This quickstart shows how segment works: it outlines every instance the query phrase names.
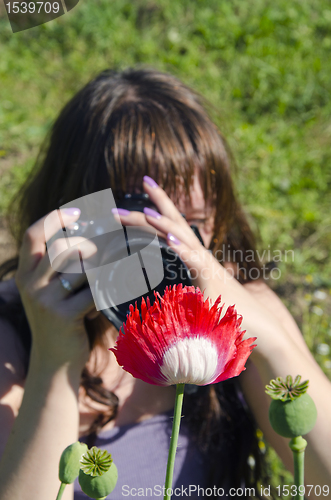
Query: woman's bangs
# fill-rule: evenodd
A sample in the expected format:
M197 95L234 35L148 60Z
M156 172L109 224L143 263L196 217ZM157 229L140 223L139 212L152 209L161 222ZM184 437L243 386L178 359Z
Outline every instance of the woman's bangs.
M142 192L141 188L143 176L147 175L153 178L167 193L176 202L180 196L185 196L189 200L190 191L193 175L198 174L206 202L215 199L215 179L216 170L224 155L224 149L220 137L218 147L222 149L215 158L215 149L211 143L210 132L205 126L201 127L199 120L195 113L189 113L190 116L185 116L173 107L165 108L158 103L150 102L139 102L135 100L130 103L126 102L113 116L108 126L109 134L106 155L106 163L115 197L120 197L129 192ZM225 168L220 165L218 168Z

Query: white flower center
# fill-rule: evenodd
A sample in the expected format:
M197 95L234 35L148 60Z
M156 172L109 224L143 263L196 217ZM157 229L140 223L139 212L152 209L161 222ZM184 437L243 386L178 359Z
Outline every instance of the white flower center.
M216 347L206 338L193 337L186 338L171 346L165 353L163 357L163 363L160 371L171 385L180 383L184 383L200 385L205 385L211 383L215 378L215 374L218 364L218 355Z

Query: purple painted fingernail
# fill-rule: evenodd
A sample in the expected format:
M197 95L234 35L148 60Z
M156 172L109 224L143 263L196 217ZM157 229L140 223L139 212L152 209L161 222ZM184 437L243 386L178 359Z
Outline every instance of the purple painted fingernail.
M167 238L172 242L177 245L179 245L181 243L173 234L169 232L167 235Z
M112 208L112 210L111 210L114 215L126 216L130 214L130 211L125 209L119 208Z
M159 187L157 183L150 177L146 175L143 177L143 181L147 183L150 187L155 188Z
M62 212L67 215L72 216L80 215L81 212L79 208L78 208L72 207L74 208L67 208L61 209Z
M160 214L156 211L147 207L145 207L143 211L144 211L145 215L147 215L157 219L159 219L161 218L161 214Z

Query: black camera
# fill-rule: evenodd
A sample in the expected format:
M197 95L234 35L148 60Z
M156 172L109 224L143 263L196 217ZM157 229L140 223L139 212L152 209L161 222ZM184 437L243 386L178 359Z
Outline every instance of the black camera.
M188 286L192 284L190 273L186 266L176 253L168 246L166 240L155 237L155 229L152 234L146 227L135 227L125 226L107 233L107 218L103 217L92 220L80 219L66 228L66 233L69 237L82 236L88 240L92 240L98 248L98 257L96 262L92 258L93 278L91 282L91 271L83 269L87 274L91 290L98 308L117 329L121 327L129 312L129 305L136 302L140 311L141 300L149 298L151 305L155 299L154 290L162 295L167 286L181 283ZM117 204L117 208L142 212L147 207L156 210L155 206L146 194L126 194ZM204 244L197 227L192 225L192 229L202 244ZM142 273L145 279L145 284L146 293L140 294L141 287ZM123 297L135 297L136 298L123 301ZM138 271L137 262L138 257L140 262ZM111 262L111 267L106 266ZM131 260L128 256L134 256ZM85 217L82 212L81 217Z

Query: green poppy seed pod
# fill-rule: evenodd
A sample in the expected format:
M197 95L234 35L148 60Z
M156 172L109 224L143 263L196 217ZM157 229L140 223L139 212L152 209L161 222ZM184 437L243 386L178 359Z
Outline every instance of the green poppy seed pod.
M269 412L269 418L272 428L280 435L288 438L292 438L304 435L311 431L315 424L317 417L317 412L316 407L311 397L307 394L304 394L294 399L283 401L279 399L273 399L270 405Z
M92 476L84 473L82 469L79 472L79 483L83 492L90 497L94 499L102 499L106 497L113 491L116 485L118 477L118 473L116 465L112 463L109 469L101 475L96 476Z
M72 484L78 476L80 468L80 460L82 456L87 450L88 448L86 444L77 441L66 448L63 452L60 459L59 466L59 478L62 483L68 484Z

